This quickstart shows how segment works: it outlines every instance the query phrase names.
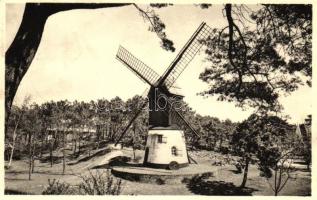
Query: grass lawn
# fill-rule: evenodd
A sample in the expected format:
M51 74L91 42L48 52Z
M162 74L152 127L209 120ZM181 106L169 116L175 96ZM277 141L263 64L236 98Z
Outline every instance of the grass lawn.
M159 185L135 182L123 180L123 189L121 194L126 195L274 195L266 179L259 176L259 171L255 165L250 166L246 188L242 191L238 189L242 179L242 174L236 174L234 165L228 165L224 166L218 166L218 171L215 172L214 176L207 179L196 179L183 184L169 185ZM82 162L75 162L75 164L66 166L66 174L62 176L62 163L56 164L51 168L49 163L41 163L37 160L35 166L35 171L32 175L32 179L28 181L28 164L26 160L18 161L13 161L11 168L5 171L5 189L7 194L41 194L48 184L48 179L58 179L66 182L72 185L78 184L82 179L78 176L89 173L88 168L93 172L96 169L91 169L91 167L104 163L106 155L98 154L98 155ZM292 173L292 177L279 195L298 196L306 196L311 194L311 176L310 172L301 170ZM191 156L200 163L212 163L212 156L218 153L212 152L203 151L197 152ZM123 155L132 155L131 149L123 149ZM137 156L142 157L144 151L137 151ZM99 170L106 170L104 169L97 169Z

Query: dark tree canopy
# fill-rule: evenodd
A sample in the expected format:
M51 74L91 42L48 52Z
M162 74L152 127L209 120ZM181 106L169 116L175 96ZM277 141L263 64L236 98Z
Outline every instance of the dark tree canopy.
M294 137L295 133L293 127L284 120L276 116L268 116L270 115L260 116L253 113L250 117L238 125L234 132L232 136L231 143L233 151L236 155L240 156L245 163L244 178L241 186L244 187L246 183L247 179L247 171L249 163L252 160L257 163L262 175L269 177L272 175L271 167L276 165L280 157L294 147L289 146L290 142L289 139Z
M311 85L312 56L311 52L312 26L312 9L311 5L263 5L257 11L253 11L243 5L239 6L227 4L224 9L228 23L228 25L222 29L214 29L209 39L205 41L207 58L210 64L200 75L200 79L209 84L209 89L200 94L206 96L217 95L219 100L235 101L237 105L242 107L249 106L262 110L279 111L281 107L278 101L278 97L282 94L286 94L295 90L307 80L307 84Z

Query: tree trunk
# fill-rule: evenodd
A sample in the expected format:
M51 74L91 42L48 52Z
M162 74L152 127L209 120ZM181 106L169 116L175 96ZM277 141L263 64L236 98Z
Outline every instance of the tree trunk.
M7 166L8 170L11 166L13 155L15 146L15 142L14 142L11 147L11 149L9 161Z
M54 142L50 141L50 160L51 168L53 165L53 143ZM51 140L52 140L52 139L51 138Z
M47 144L47 140L48 132L46 128L45 133L43 138L42 136L42 140L41 151L40 158L44 157L43 156L43 149L45 149L45 147Z
M41 136L41 140L40 151L39 158L42 158L43 150L44 142L44 138L45 137Z
M66 145L65 136L65 132L64 130L62 136L63 134L63 152L62 150L63 154L63 170L62 174L64 175L65 174L66 164L65 151Z
M242 184L241 182L240 188L244 188L246 184L247 181L248 171L250 158L248 157L246 157L245 164L244 172L243 179Z
M88 125L88 133L89 137L88 135L88 141L87 145L88 149L88 155L90 158L91 152L91 146L90 148L91 142L91 137L90 128Z
M220 136L219 149L220 151L222 148L223 138L224 137Z
M77 138L78 136L78 154L80 154L81 148L81 138L79 134L79 132Z
M17 123L14 129L13 134L13 139L12 143L10 156L8 165L7 166L9 169L10 167L12 162L14 150L15 148L16 135L16 131L18 126L18 123Z
M29 136L28 140L29 146L29 180L31 180L31 176L32 164L32 150L31 139L32 135L30 133Z
M136 160L135 145L135 140L136 132L136 128L134 125L133 132L132 144L133 154L133 160L135 161Z
M35 159L35 155L34 157L35 151L35 145L33 141L32 150L32 170L31 170L33 174L34 172L34 171L35 163L34 165Z
M77 133L74 138L74 149L73 154L75 155L77 148Z
M213 142L213 147L216 152L217 149L217 142L218 138L219 137L215 136Z
M104 141L107 137L108 139L109 134L109 131L110 127L109 122L107 122L106 127L106 133L103 137Z
M209 150L210 150L214 149L212 147L212 142L211 135L208 135L208 139L206 140L208 140L208 144Z

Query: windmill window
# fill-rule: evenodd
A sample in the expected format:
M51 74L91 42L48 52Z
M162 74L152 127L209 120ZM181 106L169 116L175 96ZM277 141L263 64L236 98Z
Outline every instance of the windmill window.
M167 137L163 137L163 135L158 135L158 143L166 143L167 141Z
M162 135L158 135L158 143L162 143L163 141L163 136Z
M177 149L174 145L171 149L171 152L173 156L177 156L178 155L177 150Z

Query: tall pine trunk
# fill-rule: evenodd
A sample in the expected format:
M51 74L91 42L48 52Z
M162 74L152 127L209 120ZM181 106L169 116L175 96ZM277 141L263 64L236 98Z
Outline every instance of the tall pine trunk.
M65 136L65 132L64 130L62 134L63 136L63 152L62 150L63 154L63 173L62 171L63 175L65 174L66 164L65 151L66 145Z
M248 175L248 171L250 159L249 157L246 157L244 171L243 180L240 186L240 188L244 188L246 184Z
M33 141L32 150L32 168L31 172L34 173L34 169L35 165L34 162L35 164L35 155L34 157L35 151L35 144Z
M9 168L10 168L12 161L15 147L16 137L16 132L18 125L18 123L17 123L13 132L13 139L11 149L10 155L9 162L7 166Z
M50 160L51 168L53 165L53 143L54 142L50 141Z
M73 133L73 144L74 142L73 148L74 146L73 151L73 155L75 155L77 148L77 135L75 131Z
M136 132L136 128L134 125L133 130L133 134L132 143L133 155L133 159L135 162L136 158L136 154L135 149L136 151L135 146L135 142Z
M32 165L32 143L31 145L32 139L31 140L32 136L30 132L29 134L28 140L29 146L29 171L28 169L29 173L29 180L31 180Z
M223 138L224 137L220 136L219 149L220 151L222 148Z

